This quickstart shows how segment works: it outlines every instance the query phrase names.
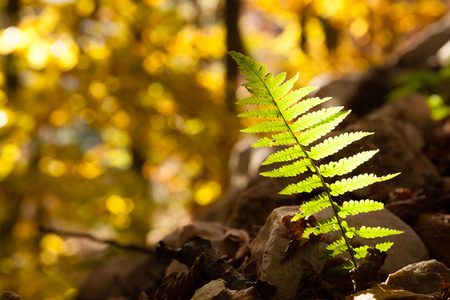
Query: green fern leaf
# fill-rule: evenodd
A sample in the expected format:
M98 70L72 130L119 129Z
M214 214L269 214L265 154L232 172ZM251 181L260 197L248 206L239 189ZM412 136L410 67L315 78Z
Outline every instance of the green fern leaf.
M392 247L394 243L392 242L385 242L383 243L379 243L374 247L377 249L383 252L385 252Z
M323 120L314 126L309 128L303 132L298 140L299 144L303 146L307 146L311 143L315 141L331 131L339 124L340 124L345 117L351 112L349 110L345 112L339 112L334 114Z
M297 158L301 158L305 156L305 154L301 147L299 145L295 145L291 147L274 153L267 157L265 161L261 164L263 165L267 165L279 162L285 162L297 159Z
M329 185L331 195L334 196L342 195L346 193L366 187L374 183L388 180L400 174L398 173L392 174L380 177L378 177L374 174L361 174L350 178L346 178L337 181Z
M317 88L315 87L305 87L300 89L293 91L282 98L278 100L277 104L280 109L280 110L284 110L289 106L301 99L311 92ZM316 97L317 101L321 99L317 98ZM322 102L315 104L317 105L321 103L323 103ZM332 98L327 98L330 99Z
M344 133L334 137L327 138L322 142L310 148L308 155L311 159L315 160L319 160L334 154L352 143L361 139L369 135L371 135L374 133L362 132L352 132L350 133Z
M271 106L275 106L272 99L266 96L258 96L260 97L254 96L250 96L252 97L247 97L240 100L236 102L236 104L245 105L252 105Z
M400 231L378 227L372 228L363 226L359 229L349 227L344 217L383 209L383 204L371 200L345 201L341 207L332 198L394 177L399 174L391 174L379 177L374 174L362 174L328 183L325 179L350 173L373 157L378 151L366 151L335 161L320 165L317 162L334 154L352 143L372 134L367 132L345 133L317 141L336 128L350 112L342 111L342 107L333 107L307 112L332 98L303 98L315 89L314 87L305 87L293 91L294 84L298 79L298 73L292 78L286 81L286 73L275 75L267 72L266 66L239 53L229 52L236 61L242 73L246 78L244 86L252 96L239 100L236 104L249 105L253 107L238 116L265 119L241 131L249 133L270 133L270 137L263 137L251 146L258 147L289 146L278 151L266 158L263 165L283 162L287 164L260 174L270 177L292 177L308 172L309 176L300 182L288 185L279 193L286 195L310 192L320 187L323 192L300 206L299 212L291 220L296 220L307 217L328 207L332 207L332 216L319 221L315 225L305 227L302 236L306 241L312 235L323 234L340 229L342 236L336 241L328 245L324 256L334 256L348 251L352 260L339 267L346 272L356 266L356 260L365 256L368 246L353 248L348 240L354 237L371 238L387 236L401 233ZM393 244L389 242L376 245L381 250L386 250Z
M332 177L337 175L341 175L348 174L362 164L367 161L375 155L379 151L377 150L361 152L353 156L348 158L344 158L336 162L331 162L324 165L320 165L319 169L322 176L327 177Z
M331 206L331 204L325 192L324 192L314 197L309 201L301 205L300 209L300 213L296 214L292 219L292 221L294 221L316 213L330 206Z
M286 125L280 120L274 120L270 121L266 121L252 125L242 130L241 131L241 132L248 133L253 133L272 132L276 132L285 131L286 129Z
M337 113L343 109L343 107L331 107L314 112L306 114L301 117L296 121L294 123L291 127L293 131L298 132L306 129L320 122L320 121Z
M320 179L317 175L313 175L298 183L289 185L280 192L281 195L286 195L297 194L301 193L306 192L308 193L321 186L322 186L322 183Z
M299 160L291 164L269 171L261 173L260 174L266 177L293 177L298 175L306 171L307 167L311 165L309 160L305 158L306 159Z
M344 202L342 207L339 209L338 213L339 217L344 218L349 215L355 215L361 213L380 210L384 208L384 204L382 203L367 199L366 200L362 200L356 201L352 200Z

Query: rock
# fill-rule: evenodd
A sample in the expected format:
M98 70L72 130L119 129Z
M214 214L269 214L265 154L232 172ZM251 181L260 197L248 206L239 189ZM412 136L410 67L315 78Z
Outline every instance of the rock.
M412 264L411 264L392 274L391 273L385 283L398 289L404 289L415 293L428 294L439 292L439 286L443 279L439 277L439 273L443 273L445 278L450 279L450 270L442 263L432 259L433 260L424 261Z
M292 299L299 288L299 284L303 274L301 259L308 261L316 271L321 272L325 262L319 258L328 243L334 242L339 236L339 232L332 232L325 235L324 241L305 244L285 263L281 264L284 253L289 241L286 228L281 225L281 218L287 214L294 214L298 212L298 206L278 207L274 210L259 233L251 243L251 250L252 258L256 261L259 278L277 286L278 290L278 299ZM391 240L395 244L389 251L384 267L388 271L395 271L408 264L430 258L425 247L415 232L405 223L387 210L377 211L378 212L365 213L345 218L349 225L358 228L363 225L370 227L380 226L404 231L404 234L374 239L365 239L355 238L351 240L352 246L369 245ZM330 215L330 210L325 210L315 214L319 220Z
M301 266L301 260L304 259L311 263L315 270L319 272L322 270L325 261L318 259L322 252L325 248L327 244L320 242L307 244L300 248L293 257L281 265L281 261L289 241L286 228L281 223L281 219L284 215L298 212L298 206L277 207L268 217L264 226L256 237L251 243L251 254L257 265L259 279L266 281L276 286L278 290L277 299L293 299L299 286L303 273Z
M154 256L146 255L121 255L110 260L101 267L91 272L85 279L81 285L76 299L84 300L111 299L137 299L141 291L150 291L154 290L158 287L166 269L168 262L158 262Z
M189 238L196 236L210 241L212 246L217 253L222 255L231 254L235 254L241 245L245 247L248 243L250 239L246 231L228 227L218 222L202 222L198 221L198 222L184 226L174 247L175 249L179 249ZM166 271L166 275L175 272L183 272L187 271L187 267L185 265L175 260L169 265Z
M23 298L16 294L12 292L8 291L5 291L0 294L0 300L23 300Z
M291 183L300 181L302 178L262 178L261 181L251 186L240 194L237 198L230 216L226 224L232 227L245 229L250 232L257 232L261 226L263 226L273 209L282 206L291 205L301 203L297 194L288 196L278 194L282 189Z
M355 247L362 245L374 246L379 243L389 241L395 243L387 252L388 255L382 268L390 272L394 272L407 265L413 263L423 260L429 259L429 255L425 246L419 237L413 229L399 218L386 209L378 211L363 213L353 216L349 216L345 218L349 226L359 228L362 226L371 227L381 227L399 230L405 233L374 239L367 239L356 237L350 239L350 243ZM331 243L341 236L339 231L334 231L325 235L324 242ZM319 220L331 216L331 209L326 209L314 215L319 219Z
M209 282L202 287L196 291L191 300L226 300L231 299L231 295L229 294L228 290L225 285L226 285L226 281L222 279L218 279Z
M370 145L373 144L375 148L379 149L379 153L370 162L365 164L355 171L359 173L374 173L380 176L382 175L400 172L402 174L394 178L379 185L383 188L382 193L386 193L398 187L406 187L413 190L422 189L426 191L431 191L439 188L442 181L440 174L435 166L422 151L424 144L423 138L414 126L409 123L400 120L388 118L372 118L369 116L352 125L345 131L361 131L374 132L374 135L366 138L357 143L355 143L343 150L342 157L351 155L357 151L361 151L361 147L371 148ZM374 185L368 188L355 192L362 199L370 195L369 190L378 185Z
M413 125L417 130L427 130L431 128L435 125L435 121L431 117L431 111L427 103L427 98L424 94L414 93L406 96L400 99L393 101L387 103L381 107L373 111L367 116L367 120L375 120L385 118L390 118L407 122Z

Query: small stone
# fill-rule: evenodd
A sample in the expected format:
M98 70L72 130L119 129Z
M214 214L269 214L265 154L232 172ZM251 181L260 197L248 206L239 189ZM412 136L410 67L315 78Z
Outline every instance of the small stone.
M385 283L398 289L404 289L415 293L428 294L439 292L439 286L443 279L439 277L440 272L448 280L450 280L450 270L442 263L436 260L432 259L433 260L423 261L406 266L394 273L389 275L389 276Z

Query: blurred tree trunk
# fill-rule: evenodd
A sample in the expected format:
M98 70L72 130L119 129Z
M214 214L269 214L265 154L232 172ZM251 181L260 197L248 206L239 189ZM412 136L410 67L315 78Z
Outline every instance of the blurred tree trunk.
M245 53L243 46L241 37L238 26L239 14L241 5L240 0L226 0L225 7L225 21L227 36L227 51L235 51ZM228 54L226 57L226 78L227 82L226 89L226 100L227 106L233 113L235 110L235 92L238 86L238 81L237 81L239 72L237 64L234 61Z

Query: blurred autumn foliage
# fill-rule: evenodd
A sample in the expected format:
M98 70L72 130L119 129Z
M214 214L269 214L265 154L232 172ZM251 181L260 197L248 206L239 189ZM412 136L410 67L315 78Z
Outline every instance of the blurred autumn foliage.
M11 289L28 299L72 299L82 275L105 246L73 238L65 239L53 234L42 234L37 230L39 224L65 229L88 231L96 236L141 245L155 242L173 230L191 221L191 213L218 199L228 183L227 161L231 148L238 138L239 124L234 111L234 96L238 82L236 66L226 63L226 50L244 51L259 60L264 60L274 72L280 69L293 73L300 71L302 84L306 84L312 77L330 70L339 75L352 70L364 70L383 61L396 45L413 36L416 31L445 14L448 4L440 0L319 0L315 1L235 0L96 0L0 0L0 290Z

